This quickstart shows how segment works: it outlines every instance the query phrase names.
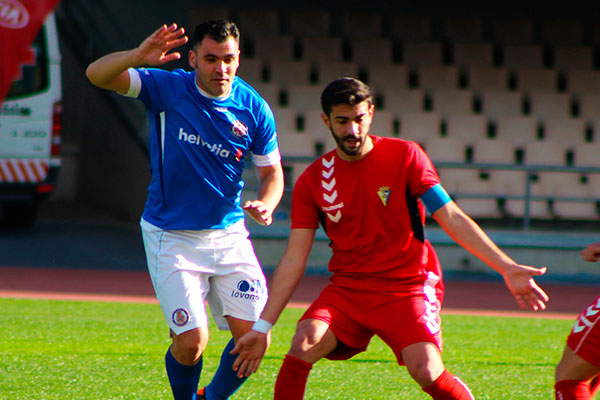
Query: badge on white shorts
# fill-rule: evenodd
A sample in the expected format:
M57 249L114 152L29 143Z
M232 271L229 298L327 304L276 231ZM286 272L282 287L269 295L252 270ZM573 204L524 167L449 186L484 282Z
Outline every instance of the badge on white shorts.
M173 322L175 325L180 327L186 325L189 321L189 314L187 310L182 308L178 308L173 312L172 317Z

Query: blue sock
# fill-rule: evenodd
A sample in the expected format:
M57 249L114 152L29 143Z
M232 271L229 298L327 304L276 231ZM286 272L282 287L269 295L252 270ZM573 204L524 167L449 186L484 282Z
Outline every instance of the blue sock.
M202 357L196 365L190 366L182 365L174 358L169 349L166 354L165 361L167 373L175 400L195 400L200 376L202 368Z
M234 348L234 341L232 338L223 351L218 369L210 384L205 389L205 396L207 400L225 400L235 393L244 382L247 377L239 378L237 376L237 372L232 369L233 364L238 355L237 354L233 355L229 353Z

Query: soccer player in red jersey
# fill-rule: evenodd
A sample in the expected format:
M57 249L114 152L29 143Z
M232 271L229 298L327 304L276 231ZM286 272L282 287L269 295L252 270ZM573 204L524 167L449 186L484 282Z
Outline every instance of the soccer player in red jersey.
M496 246L474 221L461 211L444 190L433 165L423 150L415 142L369 135L374 109L372 92L368 86L354 78L341 78L330 83L321 95L324 122L331 131L338 147L311 164L299 178L294 189L291 217L291 231L285 252L273 276L268 303L252 330L239 339L232 353L240 353L233 366L241 377L255 372L269 344L269 332L289 300L304 271L319 222L330 240L333 254L329 264L332 280L301 318L275 383L275 399L284 400L302 399L311 366L322 358L342 360L364 351L373 335L378 335L393 351L400 365L405 365L412 378L434 399L474 399L465 383L445 369L441 356L442 341L439 314L441 295L439 267L435 253L425 238L423 203L449 236L501 274L507 286L522 308L544 309L548 298L532 277L544 274L545 270L517 264Z
M585 400L592 399L593 395L600 389L600 324L600 295L579 315L568 337L565 349L561 359L556 368L555 381L555 392L557 400ZM584 260L591 262L597 262L600 258L600 242L588 245L581 253Z

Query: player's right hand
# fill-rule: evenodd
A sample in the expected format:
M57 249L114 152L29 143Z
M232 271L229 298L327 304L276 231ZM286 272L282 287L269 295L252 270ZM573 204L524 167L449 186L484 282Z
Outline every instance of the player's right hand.
M596 243L593 243L589 245L583 250L581 252L582 257L585 261L594 262L598 261L600 258L600 242Z
M237 341L230 354L239 354L232 367L234 371L237 371L238 378L249 377L251 374L256 372L270 344L271 336L270 332L266 334L251 330L237 340Z
M142 65L161 65L171 61L177 60L181 58L180 52L169 52L175 48L183 45L188 42L188 38L185 34L184 28L178 28L177 24L174 23L169 26L163 25L143 41L136 50L136 55Z

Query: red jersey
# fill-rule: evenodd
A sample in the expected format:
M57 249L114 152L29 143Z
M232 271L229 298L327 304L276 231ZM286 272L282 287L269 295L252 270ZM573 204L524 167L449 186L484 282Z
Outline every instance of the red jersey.
M320 222L329 238L333 253L328 269L333 273L332 281L354 287L385 288L398 288L397 284L422 284L427 277L426 266L430 255L424 243L424 207L418 199L423 193L440 182L434 167L422 148L414 142L397 139L371 136L374 147L364 158L353 161L346 161L339 157L334 149L311 164L299 178L294 188L291 218L293 228L317 229Z

